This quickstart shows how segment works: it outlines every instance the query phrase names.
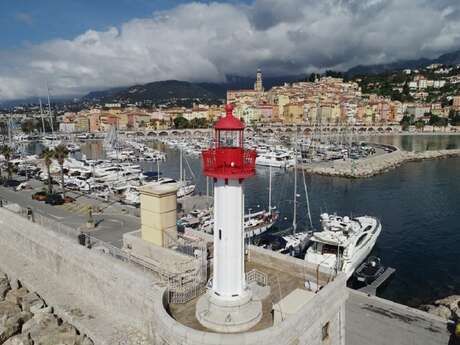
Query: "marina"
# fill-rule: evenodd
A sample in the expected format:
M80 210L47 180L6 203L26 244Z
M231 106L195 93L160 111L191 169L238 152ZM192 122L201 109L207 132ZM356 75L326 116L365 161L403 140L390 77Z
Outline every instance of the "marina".
M76 207L66 203L65 208L72 212L82 210L82 218L87 217L89 204L94 209L96 218L100 217L96 211L106 208L103 203L115 203L111 208L123 209L126 214L139 214L135 207L138 202L138 195L135 187L127 188L128 183L121 183L119 177L123 176L132 185L143 183L155 183L159 181L180 180L185 167L188 176L194 177L192 182L196 187L195 193L203 196L210 193L211 182L201 177L199 173L201 162L196 152L183 149L183 164L181 169L180 161L181 153L180 144L184 139L166 143L162 140L150 142L130 140L130 148L140 153L139 148L148 147L151 152L158 152L159 160L126 159L115 164L113 159L107 160L103 141L85 140L79 143L80 150L73 153L75 158L68 161L69 166L74 173L79 170L80 174L93 171L97 172L98 178L105 178L105 183L113 181L112 194L96 191L89 194L85 188L79 188L72 193L72 180L65 179L68 194L77 200ZM253 242L266 247L277 243L278 249L289 248L291 242L305 249L304 239L290 238L292 231L293 203L292 199L294 180L293 169L258 166L256 179L247 181L247 189L252 190L250 198L246 200L246 230L253 226L254 231L248 233L247 238ZM385 262L396 268L398 273L405 270L405 266L395 265L391 255L382 252L388 232L392 233L400 227L394 221L393 215L387 212L382 213L382 209L370 209L358 203L359 197L345 207L346 200L337 204L338 199L334 200L334 195L341 195L337 190L331 196L322 180L327 177L308 175L305 180L310 198L312 223L310 224L304 192L300 181L296 198L297 208L298 228L300 233L319 229L320 210L331 209L342 215L355 215L359 211L377 216L383 222L383 232L373 252L378 254ZM397 273L396 278L392 280L388 288L382 291L383 295L407 303L414 299L414 292L402 291L397 287L405 280ZM199 224L211 229L212 225L209 215L212 210L205 208L191 212L198 216L199 211L209 216L192 218L186 214L182 214L182 222L188 217L190 225L200 218ZM27 161L13 161L18 166L20 175L31 177L37 170L35 165ZM423 155L427 157L439 155L439 151L431 151L412 153L402 150L396 152L414 156ZM340 189L353 187L354 183L337 180L333 180L335 186ZM269 206L269 193L272 199L273 221L267 218ZM141 179L128 180L130 175L139 175L151 171ZM54 177L59 181L59 166L53 165ZM30 153L38 153L36 144L28 144ZM382 159L393 152L374 156L366 159ZM94 164L94 169L81 163L84 157L89 164ZM395 170L396 174L407 169L403 166ZM429 297L418 296L414 301L419 300L424 301ZM270 169L272 174L272 190L270 194ZM456 150L445 150L450 155L455 155ZM296 255L296 251L286 250L288 255ZM388 173L382 177L386 179L393 174ZM302 180L301 168L297 177ZM111 174L105 170L116 168ZM349 190L342 196L352 195ZM451 164L453 158L443 164ZM56 185L55 189L59 192L60 186ZM46 180L46 172L41 178ZM31 160L39 157L30 156ZM132 143L138 147L133 149ZM430 164L428 160L422 164ZM260 236L264 232L265 238ZM266 191L262 193L254 191Z

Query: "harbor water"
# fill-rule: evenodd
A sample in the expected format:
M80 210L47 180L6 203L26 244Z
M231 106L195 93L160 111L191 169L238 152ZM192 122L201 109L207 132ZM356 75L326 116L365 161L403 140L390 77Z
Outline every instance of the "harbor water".
M313 227L319 229L319 215L324 212L353 216L366 215L374 216L382 220L383 230L372 253L382 258L383 263L396 269L395 275L381 293L381 297L413 306L431 302L435 299L460 293L460 220L460 158L407 163L396 169L375 177L354 180L323 176L305 176L305 183L308 191ZM292 223L294 191L294 172L272 169L272 204L278 207L281 216L277 226L278 230L289 227ZM404 150L415 151L460 148L460 136L385 136L368 138L367 141L397 145ZM245 200L246 212L255 212L268 207L269 168L258 168L256 176L245 182ZM298 231L311 228L307 213L303 174L298 171L297 198ZM199 193L206 194L206 179L202 176L200 158L188 156L184 165L187 177L195 181ZM168 159L159 166L164 176L179 178L179 151L153 143L156 148L161 147L167 152ZM104 157L101 142L93 142L82 145L82 152L89 158ZM144 162L144 169L156 171L157 167L155 162ZM40 147L31 147L32 151L39 151Z

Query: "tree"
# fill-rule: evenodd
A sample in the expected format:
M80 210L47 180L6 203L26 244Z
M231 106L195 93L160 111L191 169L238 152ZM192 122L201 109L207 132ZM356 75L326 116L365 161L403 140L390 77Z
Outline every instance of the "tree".
M460 126L460 115L458 114L454 115L451 119L451 125L454 126Z
M64 199L65 197L64 174L64 164L65 160L68 156L68 151L66 147L62 144L59 144L54 150L54 156L58 162L60 166L61 174L61 178L62 192Z
M425 125L425 122L422 120L417 120L415 123L415 128L418 130L422 130L422 132Z
M177 129L184 129L189 127L189 121L185 118L183 116L179 116L174 119L174 127Z
M35 127L35 123L34 120L30 119L27 119L21 123L21 129L24 133L28 134L34 131Z
M0 149L0 152L4 157L7 163L7 166L8 180L12 180L13 168L11 161L12 155L13 155L13 151L11 147L7 145L2 145Z
M429 122L429 125L434 126L440 127L444 127L447 126L448 122L448 120L447 118L436 116L438 115L431 114Z
M195 118L190 121L190 127L195 128L207 128L208 124L207 120L204 118Z
M410 127L410 123L406 121L400 123L401 125L401 129L404 131L408 131Z
M309 76L307 81L310 82L315 82L316 79L320 77L319 76L317 73L311 73Z
M51 194L53 193L52 186L52 181L50 169L50 165L52 164L52 160L54 157L54 151L49 149L50 148L45 148L40 155L40 156L44 161L45 165L47 169L48 179L48 193Z

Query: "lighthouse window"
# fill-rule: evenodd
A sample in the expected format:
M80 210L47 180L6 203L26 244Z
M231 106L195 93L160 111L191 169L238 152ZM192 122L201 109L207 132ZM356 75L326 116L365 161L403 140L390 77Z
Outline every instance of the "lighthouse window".
M223 239L222 238L222 231L223 230L219 229L219 240Z

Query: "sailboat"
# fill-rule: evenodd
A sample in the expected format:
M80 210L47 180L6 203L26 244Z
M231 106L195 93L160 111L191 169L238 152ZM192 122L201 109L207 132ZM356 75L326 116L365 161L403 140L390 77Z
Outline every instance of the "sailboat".
M159 161L157 161L157 179L154 181L148 183L148 185L159 185L170 184L174 183L178 185L177 198L181 199L187 196L190 196L195 191L196 185L190 181L185 179L185 172L183 168L183 155L182 148L180 148L180 176L178 181L174 179L167 177L160 177L159 165Z
M293 221L291 227L280 232L286 235L276 236L271 235L261 239L257 245L285 254L295 255L304 250L310 236L311 236L311 232L297 232L297 200L298 196L297 187L297 137L296 135L294 147L294 160L293 164L294 168L294 184L293 207Z

